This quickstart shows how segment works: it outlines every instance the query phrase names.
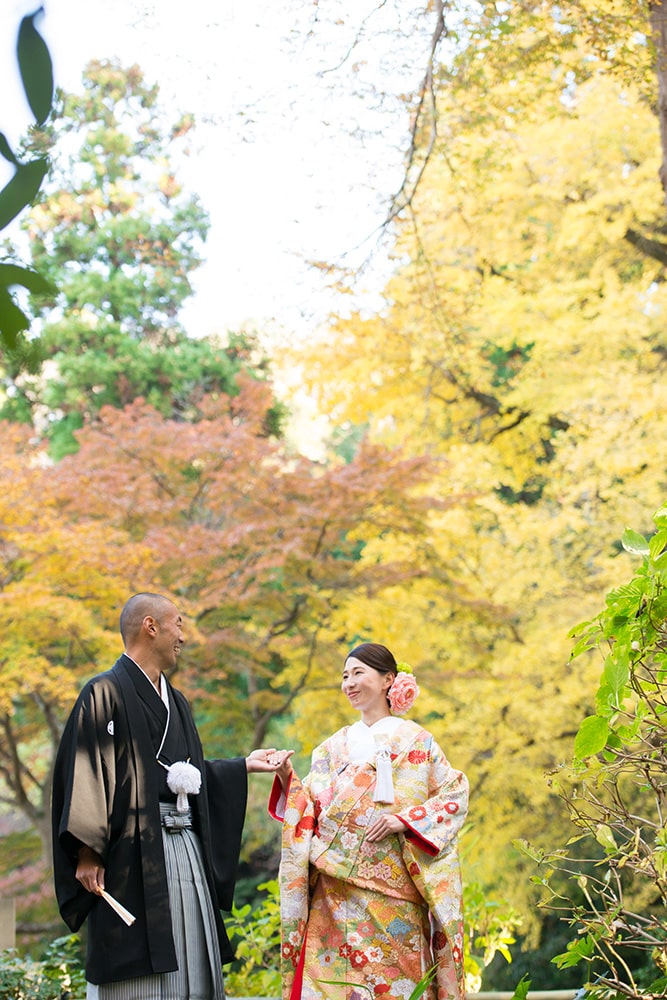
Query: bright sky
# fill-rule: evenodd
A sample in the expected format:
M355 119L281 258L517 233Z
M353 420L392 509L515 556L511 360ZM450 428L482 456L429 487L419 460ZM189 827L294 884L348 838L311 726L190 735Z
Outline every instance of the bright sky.
M44 0L45 15L37 24L52 50L57 84L69 90L80 88L82 66L90 59L118 56L124 65L139 63L149 82L159 83L162 103L176 112L191 111L197 117L196 154L189 162L187 187L200 195L213 223L205 251L207 263L195 276L196 296L183 317L192 335L256 325L259 329L294 330L304 335L326 316L334 300L324 292L321 273L307 265L310 259L332 260L348 252L347 261L357 263L368 255L389 194L399 185L400 155L387 139L396 125L372 115L362 101L350 97L350 79L360 83L395 71L400 58L394 38L384 54L376 32L388 27L405 0L327 0L328 25L323 24L318 4L303 0L48 0ZM17 114L23 103L14 49L20 19L39 5L21 0L3 0L0 11L0 130L15 140L31 118ZM343 59L366 14L375 8L372 43ZM378 290L382 283L369 274L368 284ZM392 79L395 85L407 90L407 81Z

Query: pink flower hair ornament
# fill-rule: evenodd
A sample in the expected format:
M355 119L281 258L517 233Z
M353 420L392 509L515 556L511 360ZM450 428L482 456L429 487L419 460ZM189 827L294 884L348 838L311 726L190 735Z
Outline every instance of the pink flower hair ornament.
M396 715L404 715L411 707L419 693L419 688L414 677L412 669L407 663L397 662L397 675L388 692L387 696L391 710Z

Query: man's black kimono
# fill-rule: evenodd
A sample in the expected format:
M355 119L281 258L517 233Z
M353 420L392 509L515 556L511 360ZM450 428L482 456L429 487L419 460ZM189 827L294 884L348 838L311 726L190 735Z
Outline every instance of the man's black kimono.
M98 984L176 970L177 964L172 934L159 805L160 784L156 777L155 747L137 689L135 663L123 653L112 669L90 680L81 691L64 731L55 764L52 805L55 885L61 916L73 932L88 918L87 979ZM201 839L207 880L214 905L222 962L231 962L233 955L218 908L231 909L247 796L247 772L245 758L205 761L190 708L181 692L168 687L181 722L191 762L202 772L201 793L189 796L194 828ZM86 844L100 854L105 864L105 889L135 915L137 921L129 928L103 899L85 890L75 878L79 844Z

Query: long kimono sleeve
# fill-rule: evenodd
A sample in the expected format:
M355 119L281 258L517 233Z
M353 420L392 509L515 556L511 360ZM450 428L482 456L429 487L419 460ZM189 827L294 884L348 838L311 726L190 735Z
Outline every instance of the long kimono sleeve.
M95 850L106 861L108 850L115 781L115 764L113 746L113 709L108 689L87 686L80 694L64 730L55 763L52 799L52 818L55 886L61 915L72 931L78 930L96 899L95 895L87 892L75 879L78 849L83 843Z
M428 768L428 797L420 804L408 808L399 815L408 828L406 834L401 837L403 858L411 878L428 905L433 925L432 946L437 969L436 981L438 1000L452 997L465 998L465 982L463 962L463 929L462 884L458 851L458 835L467 814L468 802L468 781L463 773L452 768L437 743L431 738L430 746L423 748L428 758L423 764L415 763Z
M281 969L282 989L284 1000L301 994L301 981L309 907L309 862L311 841L316 827L315 809L309 786L309 776L302 781L294 771L286 795L282 791L279 784L275 782L268 809L274 817L282 820L282 850L279 874L281 918Z
M406 837L423 851L435 857L455 841L467 815L469 788L466 776L451 766L440 747L431 736L429 747L423 751L411 751L416 754L428 755L428 797L422 802L398 814L407 827Z
M228 911L232 907L247 801L247 768L245 758L236 758L205 761L207 798L211 834L212 862L213 877L220 908Z

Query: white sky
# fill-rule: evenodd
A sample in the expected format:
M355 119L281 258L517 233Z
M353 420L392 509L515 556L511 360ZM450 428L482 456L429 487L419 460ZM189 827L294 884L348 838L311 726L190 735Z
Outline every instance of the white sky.
M124 65L139 63L148 81L159 83L162 103L176 112L193 111L199 123L195 135L196 155L190 159L186 187L198 193L211 217L211 231L204 252L207 262L195 275L196 295L182 317L188 330L195 335L247 326L306 334L320 323L334 304L319 272L306 264L309 259L333 260L349 251L348 261L359 262L369 253L389 195L399 184L401 159L389 135L404 135L405 123L370 112L370 103L351 96L352 79L361 86L380 78L405 91L411 82L396 71L405 61L392 22L412 2L390 0L373 15L373 40L335 71L367 14L378 6L375 0L327 0L326 5L301 0L44 0L45 15L37 24L52 50L57 84L69 90L80 89L81 70L89 59L118 56ZM20 19L39 5L21 0L0 0L0 128L14 141L31 118L17 113L24 104L14 49ZM381 288L377 273L386 267L381 256L367 284ZM405 24L405 45L415 44L415 31ZM366 132L364 139L350 136L354 128ZM383 50L383 27L392 35Z

